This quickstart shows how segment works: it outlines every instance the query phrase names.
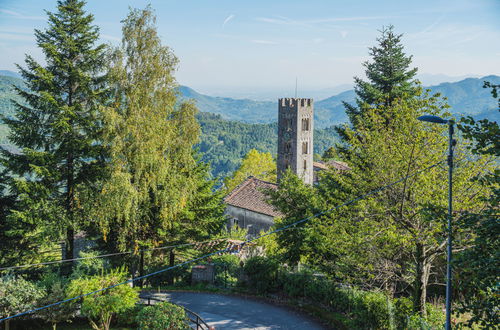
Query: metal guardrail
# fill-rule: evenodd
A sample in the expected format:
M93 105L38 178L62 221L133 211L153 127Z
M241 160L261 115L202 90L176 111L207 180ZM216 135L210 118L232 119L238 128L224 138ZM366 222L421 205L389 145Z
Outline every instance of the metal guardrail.
M196 313L190 310L183 306L174 304L183 308L188 318L187 320L188 326L193 329L200 330L215 330L215 327L209 325ZM161 302L170 302L166 299L163 299L159 297L145 296L140 296L140 298L143 302L143 304L150 306L152 301Z

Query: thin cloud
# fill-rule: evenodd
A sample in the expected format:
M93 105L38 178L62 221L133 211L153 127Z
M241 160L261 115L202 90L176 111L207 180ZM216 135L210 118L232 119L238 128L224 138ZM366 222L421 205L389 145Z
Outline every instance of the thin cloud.
M395 16L365 16L343 17L337 17L325 18L306 20L296 20L285 17L279 16L274 17L257 17L256 20L259 21L272 24L283 25L309 26L326 23L341 22L361 21L374 20L380 20L392 18L395 18Z
M259 17L255 20L259 21L272 24L281 25L300 26L303 26L312 27L304 21L300 21L291 19L287 17L281 16L277 16L273 18L267 17Z
M16 18L20 19L33 20L44 20L47 18L40 16L30 16L26 15L13 11L4 9L0 9L0 13L2 13L10 16Z
M357 17L343 17L331 18L319 19L307 21L305 22L312 23L320 23L339 22L360 21L375 20L380 20L392 18L395 18L395 16L359 16Z
M276 45L277 43L272 41L266 40L262 40L256 39L258 40L251 40L252 43L260 44L271 45Z
M234 14L230 14L224 21L222 25L222 28L224 28L227 23L232 20L235 16Z

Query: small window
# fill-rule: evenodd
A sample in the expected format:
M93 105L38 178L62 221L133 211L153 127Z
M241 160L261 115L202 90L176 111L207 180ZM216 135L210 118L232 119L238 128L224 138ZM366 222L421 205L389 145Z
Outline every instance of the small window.
M284 167L285 169L289 169L290 168L290 164L288 159L285 159L284 162Z
M284 152L287 153L291 153L291 142L287 141L289 142L285 142L284 148Z
M302 119L302 130L305 131L309 131L310 128L309 123L309 118L306 118Z
M239 226L239 220L237 218L233 218L232 221L232 227L236 227Z
M308 142L303 142L302 145L302 153L304 154L308 154Z
M303 162L303 169L306 170L307 170L307 162L305 159Z
M292 129L292 120L293 119L290 118L286 119L286 127L287 131L293 130Z

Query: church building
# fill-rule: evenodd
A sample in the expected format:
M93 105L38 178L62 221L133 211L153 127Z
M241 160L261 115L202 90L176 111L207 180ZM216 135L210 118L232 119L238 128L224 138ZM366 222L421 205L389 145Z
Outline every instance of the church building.
M317 184L317 172L331 167L340 171L348 169L346 164L334 161L326 163L313 162L314 103L312 98L281 98L278 105L278 139L277 162L277 174L278 184L264 181L253 177L248 178L229 193L224 200L226 204L226 215L228 219L228 228L235 226L247 229L249 236L256 236L262 231L267 231L274 223L274 218L282 216L281 213L268 204L264 191L270 189L277 189L280 180L287 169L291 170L307 184Z

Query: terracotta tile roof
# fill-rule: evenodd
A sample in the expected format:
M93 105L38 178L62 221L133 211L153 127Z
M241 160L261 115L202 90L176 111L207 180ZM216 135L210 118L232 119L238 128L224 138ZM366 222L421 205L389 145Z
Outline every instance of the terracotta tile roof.
M267 197L262 190L271 189L276 190L278 186L274 183L263 181L252 176L249 176L244 182L239 185L224 198L226 204L242 208L259 213L274 217L281 216L283 215L266 202Z
M350 170L349 165L348 167L347 163L333 160L330 160L325 163L326 162L313 162L313 167L314 167L318 169L325 170L329 168L332 168L337 170L342 171Z
M313 162L313 167L317 169L324 170L328 169L328 168L325 163L319 162Z

